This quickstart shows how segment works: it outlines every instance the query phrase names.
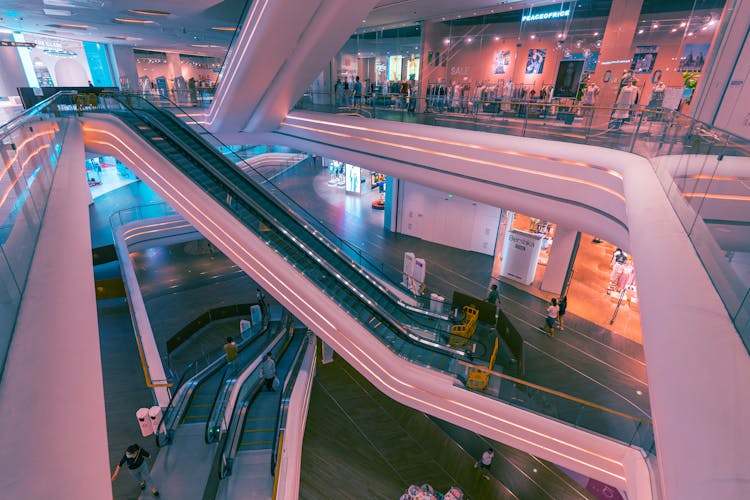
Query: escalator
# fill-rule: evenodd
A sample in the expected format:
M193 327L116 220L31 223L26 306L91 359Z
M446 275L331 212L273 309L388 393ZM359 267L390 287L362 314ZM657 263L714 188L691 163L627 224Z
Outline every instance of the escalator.
M263 498L271 498L274 479L272 472L273 468L274 451L277 444L277 433L282 399L290 382L293 386L299 365L309 343L306 328L297 328L282 352L278 356L276 371L281 386L272 392L266 390L262 381L258 378L250 377L243 388L241 399L237 405L222 453L219 476L223 479L217 487L216 498L223 499L238 498L242 493L252 489L257 496Z
M465 351L447 347L450 323L438 315L407 310L379 283L373 279L307 222L277 201L204 140L171 114L152 106L149 102L139 99L114 97L122 107L114 113L195 183L222 205L299 271L308 277L371 332L400 356L441 371L455 373L462 370L456 368L455 359L465 359ZM485 345L470 339L472 349L479 357L486 353ZM417 333L428 332L427 339Z
M192 223L249 274L302 321L321 336L389 396L411 406L605 482L625 488L631 476L637 482L634 491L641 492L650 488L646 463L637 448L629 446L651 436L645 425L623 414L599 407L582 414L585 403L550 391L556 413L528 411L523 399L507 396L506 387L516 394L524 388L496 377L495 393L468 391L459 381L467 374L470 349L480 360L489 358L485 345L472 339L461 349L449 347L450 325L446 317L406 304L391 294L383 282L364 271L346 253L328 240L319 228L298 216L227 160L212 145L168 112L157 109L144 99L115 95L106 97L97 111L106 111L120 120L93 114L84 126L88 146L102 145L101 153L121 155Z

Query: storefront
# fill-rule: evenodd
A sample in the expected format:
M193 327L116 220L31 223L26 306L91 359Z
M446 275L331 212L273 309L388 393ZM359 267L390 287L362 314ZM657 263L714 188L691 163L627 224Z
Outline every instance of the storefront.
M212 57L141 50L134 50L139 80L139 89L142 93L159 95L165 98L169 97L181 103L210 101L222 64L221 59Z
M96 198L102 195L138 180L134 173L112 156L99 156L87 159L85 164L87 181L93 198Z
M406 96L410 94L416 96L421 72L421 25L410 26L410 27L371 31L366 31L353 35L335 57L333 63L336 81L333 82L337 103L345 105L350 97L346 92L353 93L356 77L360 78L364 98L367 104L371 103L381 105L383 100L404 94L403 108L407 105Z

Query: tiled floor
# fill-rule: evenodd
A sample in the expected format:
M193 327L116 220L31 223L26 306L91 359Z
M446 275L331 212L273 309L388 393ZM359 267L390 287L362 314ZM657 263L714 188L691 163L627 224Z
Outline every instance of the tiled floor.
M565 334L553 339L543 336L536 328L543 316L544 301L504 283L501 287L505 309L517 322L517 327L527 343L527 379L542 384L555 384L556 388L638 416L650 413L642 350L640 345L569 313ZM307 163L279 176L275 182L313 214L351 242L363 246L380 259L398 268L405 250L416 251L428 259L437 281L447 288L459 289L483 298L488 282L493 259L488 256L454 249L385 231L382 226L382 212L370 210L368 199L355 198L327 185L327 180L318 169ZM253 285L248 278L234 277L232 264L197 253L186 252L184 247L171 249L163 247L165 259L141 262L141 271L150 308L169 310L161 324L156 320L158 330L171 331L194 317L196 304L207 305L210 300L244 302L252 295ZM121 445L138 437L134 418L128 424L128 416L135 411L138 397L146 391L142 379L133 375L133 369L126 377L118 366L138 366L137 354L134 349L127 311L115 311L100 304L100 320L102 324L102 347L108 414L121 414L123 418L109 422L112 457L119 456ZM91 210L94 247L112 242L108 219L112 211L138 204L159 202L158 198L139 181L100 198ZM118 328L127 332L116 338L133 349L123 349L107 341ZM461 274L454 271L456 262L461 262ZM211 272L212 279L205 282L204 272ZM154 444L147 440L144 445L154 449ZM176 284L177 293L168 289ZM185 271L201 268L197 273Z

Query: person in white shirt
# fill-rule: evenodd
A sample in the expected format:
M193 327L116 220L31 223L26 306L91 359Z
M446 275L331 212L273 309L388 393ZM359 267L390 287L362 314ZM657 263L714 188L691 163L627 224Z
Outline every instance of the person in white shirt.
M492 448L488 448L482 455L480 461L475 462L474 469L481 467L483 469L489 470L491 466L492 462L494 458L494 451ZM489 476L483 473L484 478L489 480Z
M546 324L549 330L550 336L554 336L554 326L559 314L559 307L556 298L552 298L550 304L547 309Z

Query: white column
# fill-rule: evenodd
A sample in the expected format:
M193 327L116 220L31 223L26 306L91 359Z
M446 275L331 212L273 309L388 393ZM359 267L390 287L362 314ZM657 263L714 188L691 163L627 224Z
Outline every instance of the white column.
M557 294L561 293L569 267L575 257L574 252L578 232L574 229L565 228L557 226L553 243L550 250L550 254L548 262L541 285L542 290Z
M730 0L726 4L707 64L701 77L691 114L697 119L746 138L750 138L750 107L746 104L750 98L750 41L747 36L747 28L750 23L750 0Z

